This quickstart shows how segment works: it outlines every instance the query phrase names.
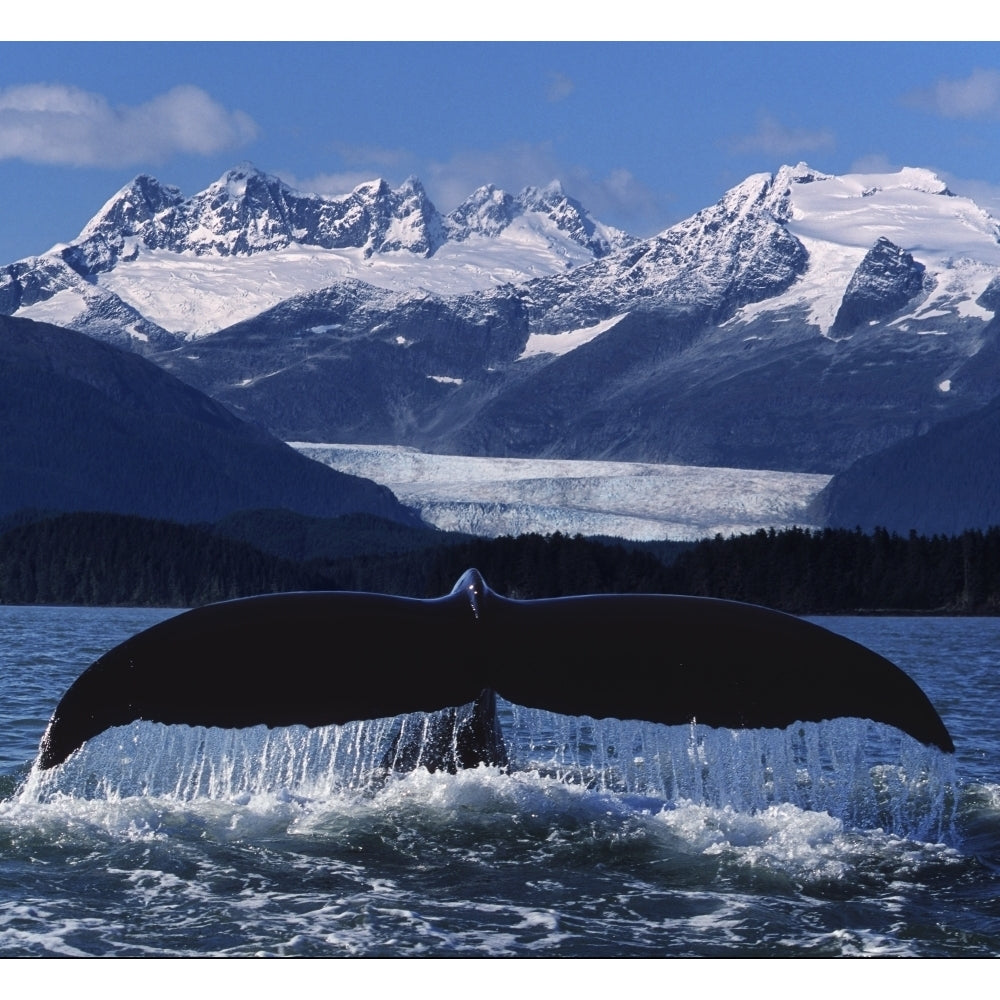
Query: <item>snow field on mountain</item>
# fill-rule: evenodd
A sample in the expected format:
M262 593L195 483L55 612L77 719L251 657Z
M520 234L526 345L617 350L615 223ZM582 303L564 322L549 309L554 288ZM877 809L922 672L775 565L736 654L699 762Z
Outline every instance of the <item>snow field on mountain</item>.
M295 295L325 288L347 279L356 279L389 291L422 291L445 296L485 290L567 270L593 259L585 250L569 240L546 239L518 220L496 238L474 236L458 244L445 244L429 259L403 249L365 257L362 248L325 249L302 245L246 256L223 256L144 249L134 260L120 262L114 270L98 275L96 281L163 329L199 338L256 315ZM42 302L20 311L29 318L42 320Z
M912 167L893 174L814 175L808 182L795 177L807 173L804 164L790 171L790 206L786 229L804 244L810 257L807 272L785 294L744 307L737 317L747 322L760 314L803 303L808 305L810 319L825 335L833 324L846 287L865 254L881 236L910 252L938 282L928 301L915 312L914 319L935 303L961 315L988 318L989 312L974 304L1000 265L1000 232L997 221L969 199L947 194L943 182L929 171Z
M65 288L47 299L34 303L29 307L18 309L14 315L31 319L35 321L70 327L73 321L84 312L88 304L83 294L76 288Z
M831 479L826 475L643 463L473 457L429 454L408 447L290 442L300 452L340 471L368 478L388 487L400 501L419 510L426 521L442 529L490 537L533 532L613 536L637 540L686 540L753 532L760 528L813 527L806 515L807 505Z

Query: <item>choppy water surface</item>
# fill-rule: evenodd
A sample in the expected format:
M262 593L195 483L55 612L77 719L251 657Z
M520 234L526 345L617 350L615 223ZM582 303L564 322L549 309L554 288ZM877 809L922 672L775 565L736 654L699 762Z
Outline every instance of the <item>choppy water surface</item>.
M323 729L222 731L138 724L103 733L63 766L41 776L29 772L44 725L64 689L104 650L172 612L143 609L0 608L0 955L988 955L1000 952L1000 743L996 723L1000 676L1000 621L991 619L820 619L894 660L924 687L952 732L958 750L953 760L892 730L853 719L774 732L602 723L503 706L514 765L508 773L485 767L456 774L387 775L377 767L400 725L420 726L420 718Z

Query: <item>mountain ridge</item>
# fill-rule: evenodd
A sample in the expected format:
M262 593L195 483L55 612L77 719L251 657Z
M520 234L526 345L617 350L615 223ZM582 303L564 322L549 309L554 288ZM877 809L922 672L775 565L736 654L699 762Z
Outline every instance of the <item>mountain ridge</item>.
M146 360L76 332L17 318L0 318L0 516L24 509L60 511L101 511L190 522L212 520L241 509L279 506L318 517L360 511L412 524L418 521L384 486L319 467L264 431L237 419L229 410Z
M0 310L51 320L129 346L286 440L405 445L448 454L624 460L831 474L948 420L976 412L1000 394L1000 224L930 171L911 167L889 174L825 174L802 163L747 177L714 203L648 240L612 237L556 184L511 195L487 184L446 217L436 214L415 178L395 189L376 180L339 199L305 195L250 167L237 168L191 199L146 177L110 200L75 242L0 270ZM330 252L306 239L351 243Z
M510 195L490 185L479 189L447 216L437 212L418 178L409 178L395 190L381 178L364 183L342 197L302 194L278 179L243 163L191 198L147 175L139 175L104 204L73 241L0 268L0 311L68 326L144 353L182 337L203 336L293 296L355 277L392 291L427 286L440 292L461 294L572 267L634 242L627 234L598 222L556 183ZM231 297L234 288L241 289L242 306ZM101 323L95 313L113 320Z

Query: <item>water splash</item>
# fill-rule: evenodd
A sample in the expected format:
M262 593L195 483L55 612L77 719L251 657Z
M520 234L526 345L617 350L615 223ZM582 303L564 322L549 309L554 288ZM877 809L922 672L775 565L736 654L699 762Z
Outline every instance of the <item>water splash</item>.
M730 730L565 716L497 701L511 769L605 794L646 797L658 809L694 804L755 815L783 804L836 817L849 829L876 829L929 842L954 839L956 786L953 759L890 727L858 719L796 724L784 730ZM454 744L463 709L322 727L218 729L137 722L101 733L56 769L31 772L19 795L21 802L47 802L63 797L116 801L139 795L188 802L199 800L249 801L252 796L280 794L305 801L376 795L395 771L440 767L442 737Z
M925 840L949 838L954 834L956 777L953 758L922 744L894 728L860 719L840 719L819 723L800 723L783 730L728 730L696 725L669 727L645 723L558 716L542 711L511 706L516 731L527 735L528 745L512 756L512 764L610 792L653 795L669 804L684 802L754 814L785 803L810 811L826 812L856 829L875 829Z

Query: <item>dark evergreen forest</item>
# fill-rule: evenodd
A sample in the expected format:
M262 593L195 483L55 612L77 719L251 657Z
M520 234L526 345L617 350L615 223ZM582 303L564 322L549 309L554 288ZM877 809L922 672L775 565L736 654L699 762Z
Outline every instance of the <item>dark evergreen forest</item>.
M213 601L275 591L331 589L373 591L420 597L445 595L465 569L476 566L496 592L521 599L588 593L645 592L678 593L748 601L795 613L893 613L1000 614L1000 527L953 536L897 535L884 530L762 531L749 535L690 543L635 543L557 534L483 539L405 526L364 514L325 519L277 511L253 511L197 526L112 514L61 514L22 512L0 520L0 604L25 604L193 606Z

